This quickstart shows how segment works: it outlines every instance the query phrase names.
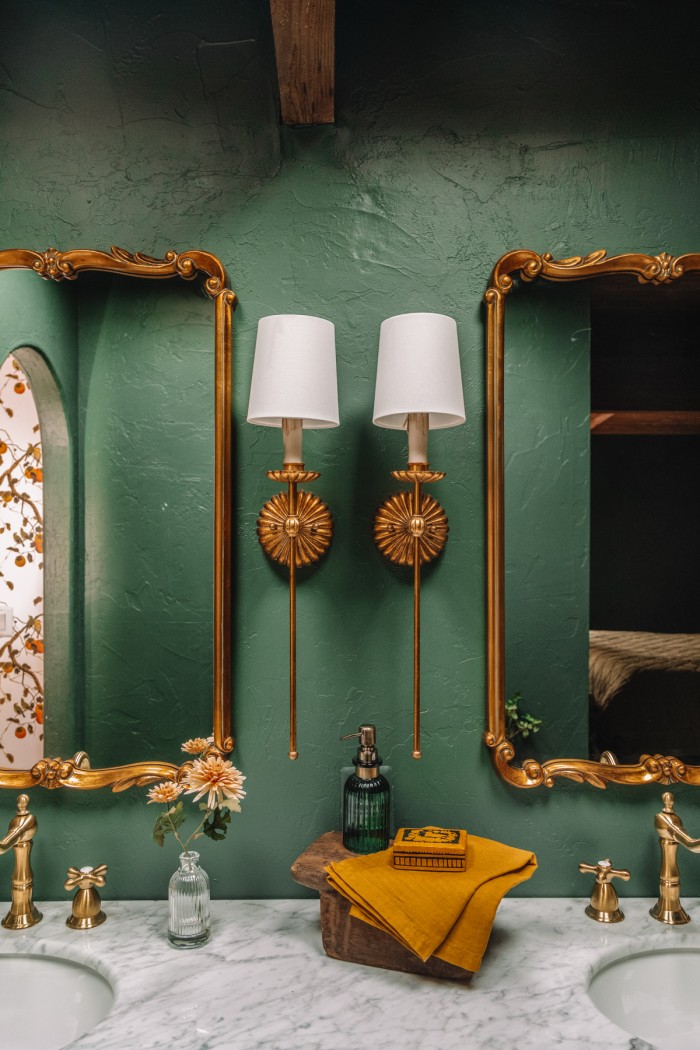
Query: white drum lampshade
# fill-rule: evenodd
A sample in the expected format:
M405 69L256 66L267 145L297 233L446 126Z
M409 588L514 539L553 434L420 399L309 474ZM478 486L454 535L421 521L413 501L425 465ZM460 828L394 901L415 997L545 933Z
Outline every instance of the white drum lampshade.
M259 320L247 419L249 423L265 426L281 427L283 419L300 419L304 428L331 428L339 425L334 326L332 322L318 317L290 314L263 317Z
M378 426L391 429L405 429L407 416L413 413L428 413L430 430L463 424L466 418L463 396L456 321L448 316L434 313L410 313L387 318L381 325L373 421Z

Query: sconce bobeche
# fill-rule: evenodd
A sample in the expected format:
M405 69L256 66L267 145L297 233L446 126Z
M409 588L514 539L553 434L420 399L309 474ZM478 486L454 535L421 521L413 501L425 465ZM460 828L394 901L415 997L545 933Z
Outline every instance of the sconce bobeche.
M408 463L406 469L391 472L394 478L412 484L412 490L394 494L381 505L374 520L374 540L381 553L397 565L413 566L414 614L414 651L413 758L421 758L420 729L420 569L440 554L447 542L448 526L445 512L435 498L423 492L423 485L444 479L445 474L429 468L427 449L429 430L464 424L465 415L456 324L452 318L434 313L411 313L388 318L381 326L373 422L379 427L408 430Z
M296 734L296 569L316 562L327 550L331 542L333 530L331 514L325 503L311 493L298 490L297 485L319 479L319 472L305 470L302 455L303 428L326 428L339 426L334 324L324 319L302 315L273 315L259 320L247 422L265 426L281 427L284 447L282 470L267 471L267 478L287 486L287 492L274 495L262 508L257 524L258 537L266 555L289 569L290 636L289 651L290 760L298 757Z

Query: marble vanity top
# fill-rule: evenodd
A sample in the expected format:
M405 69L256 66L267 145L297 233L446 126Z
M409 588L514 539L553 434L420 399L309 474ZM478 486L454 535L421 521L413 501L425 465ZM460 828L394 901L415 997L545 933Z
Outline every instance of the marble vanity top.
M64 926L70 908L65 902L39 903L45 919L30 931L14 933L0 929L0 952L40 952L85 961L104 973L116 988L116 1005L104 1021L72 1045L78 1050L258 1050L342 1050L370 1045L381 1050L456 1049L587 1050L593 1044L611 1050L640 1050L649 1045L632 1038L603 1017L586 998L587 974L605 960L645 948L700 944L700 899L684 902L694 921L686 927L667 927L649 918L650 899L621 899L626 921L606 927L584 916L585 899L505 899L500 908L481 972L468 983L449 982L340 962L326 957L321 946L318 901L213 901L213 936L208 946L188 952L171 948L166 939L166 902L103 902L109 921L95 930L75 933Z

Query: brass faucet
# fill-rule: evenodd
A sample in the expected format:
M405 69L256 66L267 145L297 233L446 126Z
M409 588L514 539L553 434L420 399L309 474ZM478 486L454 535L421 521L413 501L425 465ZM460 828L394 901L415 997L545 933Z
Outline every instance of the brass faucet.
M11 885L11 908L1 923L4 928L17 930L29 928L39 922L42 917L32 900L33 884L33 876L30 861L32 842L37 830L37 819L28 811L29 797L25 794L19 794L17 801L17 813L10 823L7 835L0 842L0 855L14 848L15 863Z
M692 839L685 830L681 818L674 810L674 795L666 791L662 797L664 809L654 817L654 826L659 838L661 853L661 864L659 894L658 901L650 911L651 916L660 921L672 925L689 923L690 917L680 903L680 879L676 856L678 845L682 845L694 853L700 852L700 839Z

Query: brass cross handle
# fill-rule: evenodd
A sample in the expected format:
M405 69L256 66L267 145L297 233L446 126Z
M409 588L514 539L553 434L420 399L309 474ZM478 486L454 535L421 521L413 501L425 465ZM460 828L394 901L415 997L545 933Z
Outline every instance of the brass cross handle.
M97 889L105 886L106 880L107 865L102 864L95 868L88 866L78 869L74 867L70 867L67 872L67 877L64 887L67 891L78 889L72 903L72 912L65 924L72 929L82 930L94 928L104 922L106 917L101 908L101 900Z
M579 871L583 873L592 873L597 875L596 881L600 883L609 883L615 877L619 877L626 881L630 879L631 873L626 869L614 869L609 858L598 862L596 865L590 865L583 862L579 864Z
M85 867L81 869L70 867L67 872L67 878L63 888L68 891L78 888L85 889L105 887L106 881L106 873L108 869L107 865L102 864L95 868L89 867Z
M583 873L591 873L597 875L589 904L585 910L587 916L599 922L610 923L621 922L624 918L624 914L619 907L619 901L617 893L612 884L612 879L617 877L626 881L630 879L631 875L628 869L613 869L610 859L600 860L595 866L583 862L579 864L579 871Z

